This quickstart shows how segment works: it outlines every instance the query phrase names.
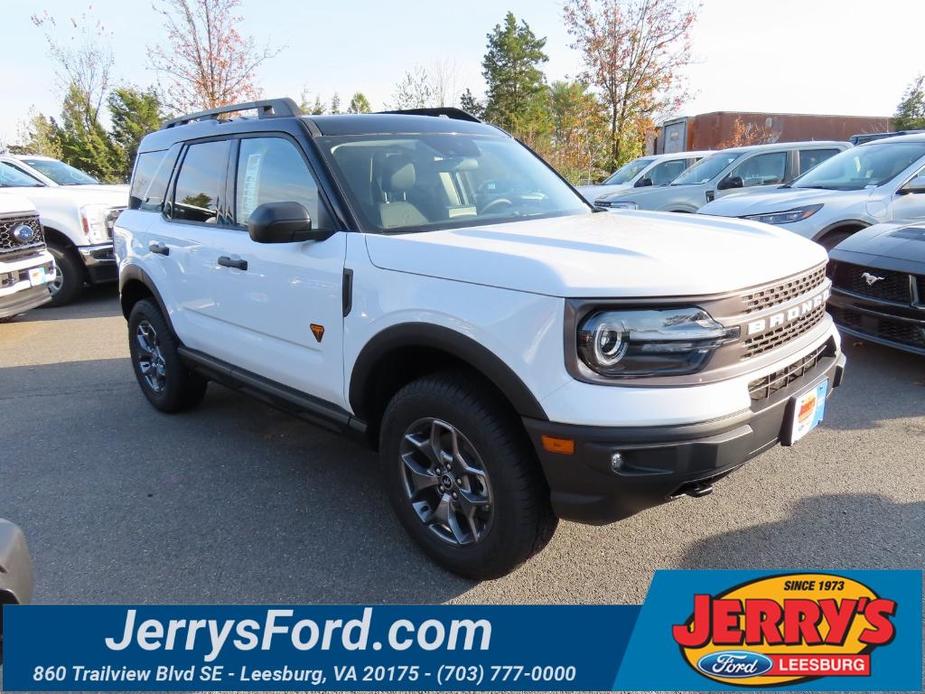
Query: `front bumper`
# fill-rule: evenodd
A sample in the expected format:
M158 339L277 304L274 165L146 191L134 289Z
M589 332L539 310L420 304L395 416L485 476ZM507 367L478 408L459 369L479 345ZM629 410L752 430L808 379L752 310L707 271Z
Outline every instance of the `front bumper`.
M42 249L39 253L11 261L0 262L0 318L5 318L19 314L48 302L52 299L47 286L54 278L54 262L52 256ZM45 274L45 284L32 286L29 272L43 267Z
M90 284L96 284L116 281L118 277L118 268L113 249L113 242L77 247L86 269Z
M685 494L696 496L708 493L712 482L726 475L747 461L784 440L789 405L793 397L828 379L830 394L842 381L845 359L833 341L828 352L798 378L761 400L754 400L751 408L730 416L695 424L630 428L586 426L554 423L525 418L524 423L536 450L550 488L552 505L559 518L593 524L603 524L616 521ZM541 441L543 435L575 441L572 455L548 452ZM618 451L623 458L614 470L612 459Z

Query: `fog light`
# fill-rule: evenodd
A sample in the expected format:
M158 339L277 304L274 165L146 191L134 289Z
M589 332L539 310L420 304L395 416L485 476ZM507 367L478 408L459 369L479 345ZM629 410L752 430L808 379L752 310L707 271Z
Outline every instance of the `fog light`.
M619 473L622 468L624 461L623 457L621 452L614 452L611 457L611 468L614 473Z

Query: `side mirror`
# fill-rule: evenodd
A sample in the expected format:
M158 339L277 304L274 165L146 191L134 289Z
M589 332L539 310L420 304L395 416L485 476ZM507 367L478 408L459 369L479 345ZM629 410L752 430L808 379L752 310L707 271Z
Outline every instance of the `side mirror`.
M920 175L914 178L896 192L898 195L921 194L925 194L925 176Z
M652 179L648 177L643 177L637 181L634 185L634 187L648 187L653 185Z
M742 178L737 176L728 176L717 184L717 190L725 190L743 188L744 186L744 182Z
M324 240L332 234L312 229L312 220L306 208L298 202L273 202L260 205L252 212L248 220L248 231L252 240L259 243L287 243L311 240Z

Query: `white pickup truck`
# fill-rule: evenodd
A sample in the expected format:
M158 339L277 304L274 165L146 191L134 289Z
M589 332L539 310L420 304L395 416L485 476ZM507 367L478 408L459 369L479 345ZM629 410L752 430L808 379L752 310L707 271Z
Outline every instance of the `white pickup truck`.
M55 280L55 268L53 258L46 249L42 229L37 211L29 200L18 195L0 193L0 320L5 320L50 301L48 285Z
M117 272L112 250L112 224L127 202L127 186L99 184L95 179L59 161L45 157L16 156L5 154L0 156L0 191L13 191L32 201L40 215L49 252L54 256L56 276L50 287L52 305L64 305L77 298L85 284L95 284L115 281Z

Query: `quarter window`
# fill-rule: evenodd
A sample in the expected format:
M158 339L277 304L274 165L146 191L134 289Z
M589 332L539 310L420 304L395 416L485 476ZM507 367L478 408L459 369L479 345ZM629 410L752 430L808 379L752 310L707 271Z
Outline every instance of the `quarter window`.
M180 149L180 145L175 145L169 150L139 153L131 185L129 204L130 209L139 209L149 211L160 211L163 203L170 177Z
M213 141L190 145L182 162L177 179L172 215L173 219L199 222L216 223L221 209L229 146L228 141Z
M783 183L786 179L787 165L787 152L775 152L753 156L735 168L729 175L730 178L735 177L741 178L743 182L743 187L770 185Z
M290 141L277 137L265 138L245 138L240 141L235 194L236 222L245 225L252 212L260 205L272 202L297 202L303 205L309 213L314 228L329 228L330 224L319 201L318 186L301 154Z

